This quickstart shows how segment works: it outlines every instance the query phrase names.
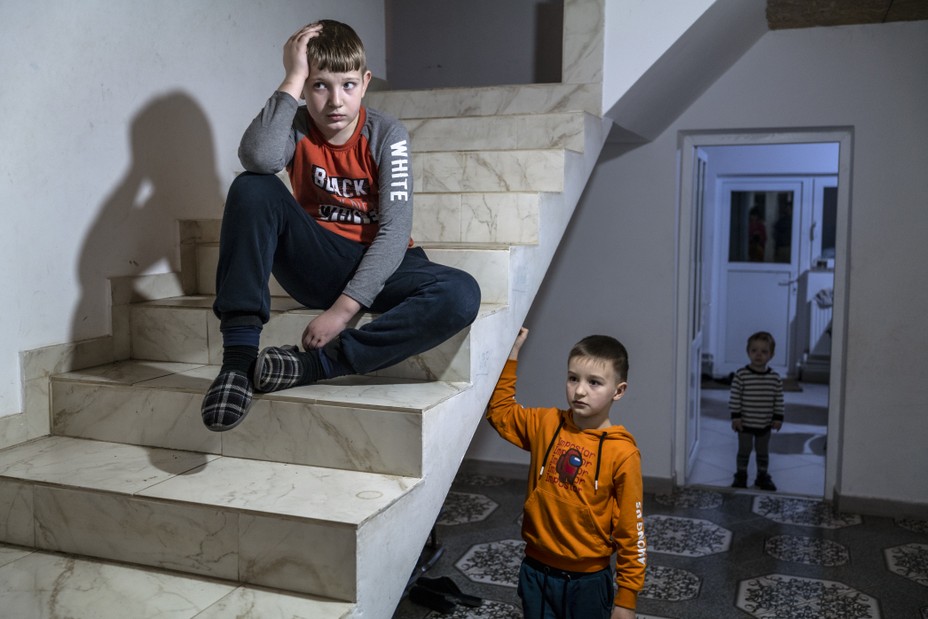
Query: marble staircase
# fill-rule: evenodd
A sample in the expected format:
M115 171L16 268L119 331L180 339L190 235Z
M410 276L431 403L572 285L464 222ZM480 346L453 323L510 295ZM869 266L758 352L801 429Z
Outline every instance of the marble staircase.
M48 434L0 451L0 496L8 506L0 519L0 542L41 551L29 560L71 563L63 573L126 566L174 583L157 585L161 590L208 585L215 592L189 604L207 616L272 616L284 607L288 616L389 618L401 596L484 409L516 330L524 319L608 132L608 123L593 113L596 90L559 85L369 94L368 104L403 118L412 135L416 198L414 237L434 260L466 269L478 279L484 298L475 324L437 348L373 375L347 377L257 397L248 419L236 430L216 435L203 429L198 411L202 395L217 372L221 352L218 324L210 309L218 241L219 221L181 222L181 273L158 294L129 292L120 304L114 291L112 360L47 376ZM272 281L273 315L262 335L262 344L294 343L313 312L297 306ZM241 615L239 604L252 605Z

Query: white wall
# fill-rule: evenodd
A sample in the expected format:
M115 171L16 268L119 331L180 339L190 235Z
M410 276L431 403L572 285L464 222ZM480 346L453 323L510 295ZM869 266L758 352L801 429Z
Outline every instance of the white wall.
M5 267L0 292L0 417L22 409L19 352L109 333L106 277L177 270L176 218L219 217L226 188L238 166L236 148L244 128L282 79L281 49L285 40L302 25L326 16L352 24L365 42L374 76L385 77L384 4L367 0L268 1L217 0L138 2L39 0L28 2L0 0L0 198L4 214L0 235L0 260Z
M604 109L607 109L620 99L716 0L610 0L605 3L605 53L603 75L603 93Z
M842 496L928 504L925 402L928 394L921 361L928 346L928 334L923 315L928 302L923 265L928 264L928 246L923 239L928 228L928 84L923 59L928 57L928 21L780 31L767 33L668 129L652 142L626 153L617 145L605 150L527 324L533 333L525 347L518 396L524 404L565 404L561 380L568 348L579 337L598 330L613 333L629 346L631 361L628 395L618 403L616 420L627 425L640 442L645 476L669 480L673 471L675 335L677 139L680 131L851 126L853 130L846 365L843 400L843 414L838 488ZM495 459L523 461L521 455L500 442L481 448Z

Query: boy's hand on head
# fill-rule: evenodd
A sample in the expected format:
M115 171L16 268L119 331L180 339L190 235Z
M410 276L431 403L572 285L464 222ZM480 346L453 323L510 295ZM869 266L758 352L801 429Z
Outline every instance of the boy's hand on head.
M529 331L525 327L521 327L514 343L511 350L510 354L508 358L511 360L517 360L519 351L527 337Z
M320 349L337 336L346 328L348 323L361 309L361 305L352 298L342 294L330 308L309 322L302 335L302 342L304 350Z
M302 97L302 93L305 83L309 79L310 69L307 54L307 48L309 41L321 32L322 26L316 23L305 26L291 36L284 45L283 56L283 62L285 69L285 77L278 90L289 94L298 100Z

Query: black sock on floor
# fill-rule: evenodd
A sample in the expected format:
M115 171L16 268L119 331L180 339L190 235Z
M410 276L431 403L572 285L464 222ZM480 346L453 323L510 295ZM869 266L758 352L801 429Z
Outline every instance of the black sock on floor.
M250 377L258 354L258 350L256 346L236 345L225 347L223 351L223 363L220 371L235 370L241 371Z

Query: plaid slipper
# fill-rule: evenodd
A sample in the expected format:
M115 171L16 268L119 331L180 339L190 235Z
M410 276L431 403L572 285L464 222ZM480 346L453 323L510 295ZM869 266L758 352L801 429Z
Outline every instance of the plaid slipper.
M234 428L244 420L252 402L253 390L251 382L245 373L235 370L229 370L219 373L207 392L201 406L201 413L204 425L211 431L225 431Z
M255 364L253 378L256 391L264 393L277 391L296 386L301 383L304 367L298 347L294 345L280 347L266 347L259 354Z

